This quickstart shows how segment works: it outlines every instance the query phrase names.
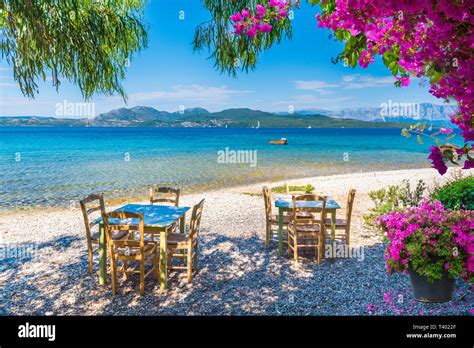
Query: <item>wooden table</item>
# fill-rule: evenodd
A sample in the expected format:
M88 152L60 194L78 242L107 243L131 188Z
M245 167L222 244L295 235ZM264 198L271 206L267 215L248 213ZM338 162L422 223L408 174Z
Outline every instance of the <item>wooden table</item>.
M156 205L128 204L115 210L117 211L126 211L136 213L143 213L144 219L144 229L146 233L160 236L159 257L160 255L160 288L164 290L167 288L167 269L168 265L167 258L167 236L173 224L180 220L180 232L184 234L185 224L185 214L191 208L187 207L180 207ZM106 282L107 256L107 247L102 218L98 219L100 233L99 238L99 284L104 285ZM127 224L138 230L138 219L132 219ZM123 221L113 221L117 219L111 219L109 223L123 224Z
M285 211L292 211L292 195L275 195L275 205L278 209L278 222L279 226L278 233L278 256L282 256L283 244L283 216ZM331 226L332 234L336 233L335 232L336 216L336 210L341 208L337 202L330 197L328 197L326 203L326 211L331 215L331 219L332 223ZM297 201L297 207L303 207L314 208L316 211L322 207L322 201Z

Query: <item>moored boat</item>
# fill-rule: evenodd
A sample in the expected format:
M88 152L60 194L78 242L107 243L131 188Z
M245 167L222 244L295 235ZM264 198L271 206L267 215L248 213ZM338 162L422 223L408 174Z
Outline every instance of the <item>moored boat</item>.
M278 139L269 141L269 144L282 145L287 145L287 139L285 138L280 138L282 139Z

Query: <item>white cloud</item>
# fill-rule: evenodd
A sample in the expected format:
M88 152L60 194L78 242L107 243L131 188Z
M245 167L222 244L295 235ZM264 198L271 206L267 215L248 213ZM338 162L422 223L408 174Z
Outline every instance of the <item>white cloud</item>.
M338 84L330 83L320 80L296 80L295 82L294 80L295 86L296 88L302 90L311 90L323 95L334 93L331 91L326 90L329 88L334 88L339 86Z
M355 75L348 75L343 77L343 81L342 85L344 89L358 89L365 88L378 87L393 86L395 80L393 76L379 77L373 77L369 75L353 74Z
M296 89L305 90L311 90L323 95L330 94L334 92L326 89L334 88L353 89L357 89L377 87L393 86L395 80L393 76L379 77L374 77L370 75L353 74L344 76L341 81L335 83L321 80L298 80L294 81Z
M230 98L247 94L252 93L252 91L244 90L230 89L226 86L221 86L217 87L213 86L203 86L195 84L191 85L178 85L172 86L170 90L163 90L139 93L133 93L129 95L129 101L132 103L144 101L162 100L169 101L179 101L188 104L194 104L198 103L206 105L207 104L219 104L225 102Z
M322 98L314 95L305 94L301 95L292 96L290 99L277 101L272 104L278 106L284 105L287 106L293 106L297 109L317 108L326 109L335 109L340 108L341 104L353 99L353 96L346 96L327 98Z

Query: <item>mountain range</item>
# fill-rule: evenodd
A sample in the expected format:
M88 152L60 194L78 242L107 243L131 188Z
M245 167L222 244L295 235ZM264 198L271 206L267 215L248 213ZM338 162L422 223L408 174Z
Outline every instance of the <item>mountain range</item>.
M184 127L237 127L250 128L254 127L271 128L306 128L310 127L319 128L337 128L341 127L354 128L375 128L398 127L424 119L435 125L443 126L449 123L449 115L455 112L455 107L444 105L425 104L418 104L415 117L406 117L400 113L394 113L391 108L388 116L381 117L381 108L357 108L334 111L315 109L298 110L293 113L283 112L274 113L244 108L228 109L216 112L211 112L202 108L196 108L184 109L174 112L161 111L151 107L143 106L115 109L97 116L92 119L84 118L62 118L31 116L0 117L0 126L123 126Z
M315 113L335 118L348 118L373 122L383 122L387 120L394 122L411 122L414 120L424 120L438 124L445 125L450 124L450 116L456 113L458 106L447 104L441 105L429 103L400 103L388 101L379 107L370 107L348 108L335 111L320 109L304 109L295 111L295 113L306 115ZM282 112L278 114L289 114L286 112Z

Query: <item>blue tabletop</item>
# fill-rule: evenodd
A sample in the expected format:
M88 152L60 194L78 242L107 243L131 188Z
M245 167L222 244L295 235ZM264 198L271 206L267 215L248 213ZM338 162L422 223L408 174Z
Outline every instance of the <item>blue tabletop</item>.
M136 213L143 213L144 219L144 225L150 227L165 227L171 225L182 217L190 208L188 207L181 207L169 206L155 205L133 204L128 204L114 211L124 211ZM138 225L138 219L128 219L124 220L116 219L111 219L108 221L112 224ZM99 218L96 222L101 223L103 218Z
M275 207L280 208L292 208L292 195L275 195ZM297 201L297 207L322 208L322 201ZM331 197L327 197L326 205L326 209L339 209L341 208L337 202L333 199Z

